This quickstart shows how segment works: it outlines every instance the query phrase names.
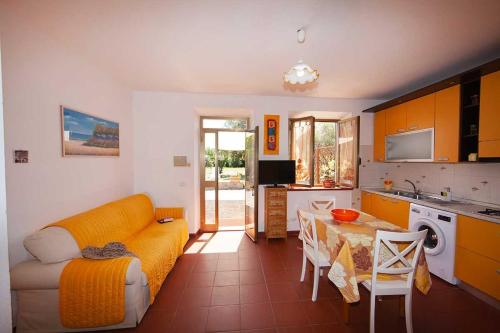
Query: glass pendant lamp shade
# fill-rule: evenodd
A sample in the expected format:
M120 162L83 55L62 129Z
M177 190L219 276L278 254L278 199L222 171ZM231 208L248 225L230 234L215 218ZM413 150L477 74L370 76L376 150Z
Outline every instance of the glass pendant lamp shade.
M289 71L284 74L284 81L291 84L304 84L313 82L318 79L319 75L318 70L313 70L310 66L306 64L301 60L299 60L298 63L293 66Z

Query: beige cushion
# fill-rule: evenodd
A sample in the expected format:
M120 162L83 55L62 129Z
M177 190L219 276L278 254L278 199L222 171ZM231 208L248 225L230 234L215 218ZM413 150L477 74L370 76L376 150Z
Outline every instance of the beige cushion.
M75 240L72 236L66 229L59 227L48 227L34 233L31 235L25 238L24 243L25 249L44 264L61 262L71 259L81 257L81 252Z
M10 273L11 281L11 288L14 290L29 290L52 289L58 289L59 285L60 277L64 268L70 261L66 261L52 264L44 264L37 260L30 260L20 263L12 268ZM145 275L141 270L141 261L137 258L133 258L131 261L126 274L126 285L131 285L135 283L139 283L144 286L147 285L147 279Z

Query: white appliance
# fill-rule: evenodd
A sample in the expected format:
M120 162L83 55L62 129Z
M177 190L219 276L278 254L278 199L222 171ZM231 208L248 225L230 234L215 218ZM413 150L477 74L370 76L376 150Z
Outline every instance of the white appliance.
M386 161L401 162L415 162L434 161L434 128L428 128L428 129L418 130L385 136L385 153Z
M454 275L455 251L456 229L456 214L412 203L410 206L409 227L410 231L418 231L427 229L428 231L424 244L424 249L428 265L430 272L447 281L452 284L457 284L458 282Z

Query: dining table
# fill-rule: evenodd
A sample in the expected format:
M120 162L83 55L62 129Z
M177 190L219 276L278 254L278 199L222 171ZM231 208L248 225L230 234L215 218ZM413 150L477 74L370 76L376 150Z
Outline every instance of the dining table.
M363 281L371 279L373 267L376 232L380 230L398 232L404 232L408 230L360 211L356 210L360 215L355 221L346 223L334 220L328 211L317 210L312 212L315 216L318 243L320 252L327 257L332 265L328 273L328 277L339 290L344 300L344 321L349 321L349 304L361 300L358 285ZM425 251L421 251L415 273L415 287L424 294L428 293L432 284L429 270L425 257ZM383 274L378 274L377 279L390 280L406 278L406 276ZM382 243L379 258L390 258L394 256Z

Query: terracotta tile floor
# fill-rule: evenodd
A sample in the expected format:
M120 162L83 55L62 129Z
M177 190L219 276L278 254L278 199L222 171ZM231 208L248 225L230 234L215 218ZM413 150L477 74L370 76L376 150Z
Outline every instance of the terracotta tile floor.
M286 240L260 241L255 245L247 237L243 237L236 253L205 253L186 254L179 259L174 269L169 275L155 301L137 328L113 332L262 332L368 332L369 310L369 294L361 287L361 301L351 306L351 324L345 325L341 319L342 299L335 286L327 279L326 274L321 278L317 303L311 302L312 284L312 273L308 273L304 283L299 282L301 262L301 244L295 236ZM462 290L433 277L433 286L427 297L414 291L413 308L414 332L500 332L500 312ZM386 297L377 303L376 332L406 332L403 318L399 317L398 298Z

